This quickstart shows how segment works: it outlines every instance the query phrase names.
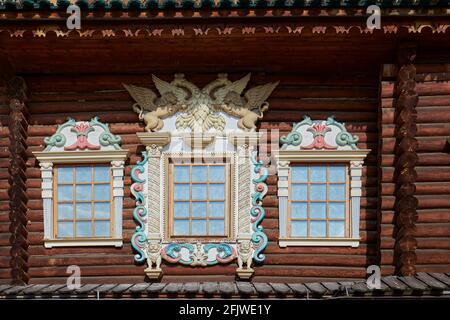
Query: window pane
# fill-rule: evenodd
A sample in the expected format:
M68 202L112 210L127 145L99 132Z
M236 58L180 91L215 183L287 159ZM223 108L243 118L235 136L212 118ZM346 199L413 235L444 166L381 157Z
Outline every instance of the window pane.
M310 203L310 218L313 219L326 219L326 203Z
M209 187L209 199L212 200L220 200L225 199L225 185L223 184L210 184Z
M206 217L206 213L207 209L206 206L206 202L193 202L192 205L192 216L195 217Z
M331 200L339 200L344 201L345 199L345 185L343 184L339 184L337 185L330 185L329 198Z
M94 206L94 217L102 219L103 218L110 218L110 204L108 203L95 203Z
M219 165L214 165L209 167L209 180L212 182L224 182L225 180L225 166Z
M73 223L71 222L58 222L57 237L60 238L69 237L73 237Z
M58 220L73 219L73 215L74 211L73 204L58 204Z
M91 200L92 194L92 190L91 185L77 185L76 188L76 200L83 200L83 201L87 200Z
M211 202L207 205L209 206L209 210L208 213L210 217L223 217L224 215L225 210L225 206L224 202Z
M344 221L330 221L329 224L329 231L330 237L344 237L345 235L345 225Z
M108 221L95 221L94 224L94 236L97 237L110 237L110 222Z
M310 166L310 181L313 182L326 182L326 166Z
M345 204L343 203L329 203L329 218L334 219L344 219L345 217Z
M94 169L94 181L97 182L109 182L110 180L110 168L106 166L95 166Z
M292 182L307 182L308 180L308 167L306 166L293 166L291 169L291 178Z
M177 182L189 182L189 166L174 166L174 181Z
M108 184L100 184L94 186L94 199L96 200L105 201L109 201L110 199L110 185Z
M174 205L174 216L177 217L189 217L189 202L175 202Z
M91 182L92 180L92 170L90 166L80 166L75 168L76 174L76 181L77 183L82 182Z
M307 191L307 185L305 184L293 184L292 187L291 193L292 200L299 200L306 201L307 199L308 194Z
M310 237L326 237L326 221L311 221L310 224Z
M209 220L209 235L224 235L225 233L225 227L224 220Z
M73 186L62 186L62 185L57 187L58 191L58 200L59 202L64 201L73 201Z
M81 221L77 222L76 223L76 236L79 237L91 237L92 235L92 231L91 227L92 225L90 221Z
M207 180L207 166L192 166L192 181L195 182L206 182Z
M192 220L192 235L206 235L206 221L204 220Z
M92 217L92 208L90 203L77 203L76 206L76 218L79 219L91 219Z
M58 168L58 183L72 183L73 181L73 167L60 167L62 168Z
M199 184L195 185L192 185L192 199L195 200L206 200L207 198L207 185L205 184Z
M292 203L291 206L291 218L307 219L307 203Z
M175 200L189 200L190 196L190 191L189 184L176 184L174 187L174 196Z
M291 236L294 237L306 237L307 235L307 222L305 221L292 221L291 226Z
M189 221L187 220L174 220L174 235L189 235Z
M310 200L326 200L326 185L324 184L319 184L315 185L310 185Z
M346 178L345 180L346 167L344 166L330 166L329 169L329 181L332 182L345 182Z

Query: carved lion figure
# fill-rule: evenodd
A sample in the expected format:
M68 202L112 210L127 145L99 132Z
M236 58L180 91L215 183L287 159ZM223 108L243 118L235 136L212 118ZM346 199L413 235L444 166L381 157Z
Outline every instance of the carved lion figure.
M152 269L153 264L155 264L155 269L160 269L161 261L162 261L161 254L161 244L158 242L151 242L148 244L147 251L147 261L149 269Z
M253 256L253 250L254 252L252 245L250 241L241 241L243 242L239 242L237 247L238 251L238 255L237 260L239 269L244 269L244 265L249 269L250 269Z

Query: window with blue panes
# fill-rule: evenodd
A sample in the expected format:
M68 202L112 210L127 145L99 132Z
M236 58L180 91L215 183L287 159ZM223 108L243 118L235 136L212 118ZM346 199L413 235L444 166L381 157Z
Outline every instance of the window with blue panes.
M69 239L86 238L110 238L112 227L112 205L110 166L102 165L81 165L79 166L61 166L56 168L55 190L56 194L55 200L55 238Z
M349 209L349 189L348 166L344 164L297 164L291 166L290 175L289 216L289 227L290 237L295 238L344 238L350 236Z
M229 204L229 164L223 163L219 164L171 164L171 195L170 208L171 222L169 228L172 237L227 237L230 229L228 225L230 219L228 218Z

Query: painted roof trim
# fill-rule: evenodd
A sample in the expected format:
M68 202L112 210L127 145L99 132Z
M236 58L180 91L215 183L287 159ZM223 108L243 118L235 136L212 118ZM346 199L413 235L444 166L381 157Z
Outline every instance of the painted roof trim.
M374 4L386 9L405 8L437 8L450 7L450 0L338 0L267 0L203 0L199 1L189 0L181 0L181 1L169 0L80 0L0 0L0 11L52 11L65 10L69 4L77 3L82 10L96 11L139 10L150 10L154 11L165 10L215 10L238 9L268 9L287 8L310 9L337 9L364 8Z

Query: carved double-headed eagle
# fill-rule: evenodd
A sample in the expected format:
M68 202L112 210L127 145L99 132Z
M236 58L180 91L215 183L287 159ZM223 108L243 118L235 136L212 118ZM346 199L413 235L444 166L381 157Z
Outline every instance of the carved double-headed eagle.
M183 74L176 74L172 82L165 82L152 74L152 78L155 85L160 94L160 98L151 89L123 84L125 88L134 100L133 110L139 114L139 119L145 122L145 128L148 132L161 130L164 124L162 120L179 112L176 122L177 129L185 129L190 128L192 132L206 132L212 128L222 132L227 122L218 111L223 111L231 116L238 117L238 127L246 131L254 131L256 127L255 122L261 118L268 107L267 99L278 84L278 82L257 86L247 90L243 97L242 94L250 79L250 74L234 82L229 81L226 74L219 74L218 78L201 89L185 79Z

